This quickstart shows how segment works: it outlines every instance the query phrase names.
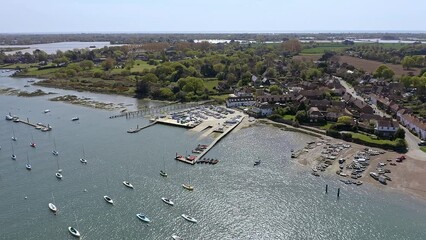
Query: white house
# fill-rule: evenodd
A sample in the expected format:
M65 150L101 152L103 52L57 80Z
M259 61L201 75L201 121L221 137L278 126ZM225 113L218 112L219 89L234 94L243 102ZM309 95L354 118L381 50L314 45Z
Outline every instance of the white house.
M255 104L255 100L253 96L242 96L240 97L228 97L228 99L226 101L226 105L228 108L244 106L252 106Z
M418 137L424 140L425 138L426 140L426 120L420 119L413 115L408 113L406 114L402 114L399 119L400 119L401 124L411 131L417 134Z
M399 125L397 121L392 119L383 119L381 120L377 120L375 126L375 131L376 135L386 137L390 137L394 136L394 135L399 128Z

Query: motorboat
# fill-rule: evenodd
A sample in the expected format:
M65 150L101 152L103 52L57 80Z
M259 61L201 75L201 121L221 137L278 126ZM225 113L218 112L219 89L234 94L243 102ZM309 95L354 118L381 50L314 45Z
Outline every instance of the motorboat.
M33 142L32 143L31 141L30 146L34 148L36 147L36 144Z
M182 214L181 216L186 220L193 223L197 223L197 220L195 218L191 217L190 216L186 214Z
M12 160L16 160L17 158L15 154L12 154L11 157Z
M26 165L26 169L29 170L33 169L32 168L32 167L28 162Z
M44 113L49 113L50 111L51 110L48 109L44 110Z
M104 199L107 203L112 204L113 204L113 200L108 196L104 195L106 196L103 196Z
M58 156L59 154L59 152L55 150L53 150L52 153L53 155Z
M149 223L150 222L152 221L147 217L141 213L139 213L135 215L141 220L141 221Z
M134 188L132 184L131 183L127 181L123 181L123 184L127 187L133 189Z
M256 161L254 162L254 166L256 166L260 165L261 161L260 159L259 161Z
M49 203L48 206L51 211L56 213L58 209L57 208L53 203Z
M87 164L87 160L83 158L80 158L80 162L84 164Z
M9 113L10 114L6 115L5 119L9 121L13 120L13 116Z
M74 117L70 120L72 121L76 121L79 120L79 117Z
M55 174L56 178L61 179L63 178L61 177L63 177L61 173L57 172Z
M182 187L186 189L191 191L194 190L194 187L188 184L182 184Z
M160 171L160 175L164 177L167 177L168 176L167 173L161 170Z
M163 202L169 205L174 206L174 202L169 199L168 199L164 197L161 198Z
M73 227L68 227L68 231L71 232L69 233L75 237L80 238L80 236L81 236L79 231Z
M17 141L17 138L14 136L13 136L10 138L14 141Z
M178 240L183 240L183 238L175 234L174 233L171 237L173 238L171 239Z

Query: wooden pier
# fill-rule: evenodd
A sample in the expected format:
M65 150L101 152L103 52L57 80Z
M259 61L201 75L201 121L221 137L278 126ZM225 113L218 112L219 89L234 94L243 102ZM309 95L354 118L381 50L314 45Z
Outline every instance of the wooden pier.
M137 126L137 128L136 129L132 129L132 128L127 131L127 133L137 133L142 130L152 126L156 124L157 122L155 121L145 126L141 127Z
M52 129L52 127L50 125L38 124L31 123L27 117L26 121L22 120L18 117L17 118L17 119L11 120L15 123L22 123L29 126L34 127L36 130L38 126L39 127L41 127L40 130L44 131L42 132L51 131Z

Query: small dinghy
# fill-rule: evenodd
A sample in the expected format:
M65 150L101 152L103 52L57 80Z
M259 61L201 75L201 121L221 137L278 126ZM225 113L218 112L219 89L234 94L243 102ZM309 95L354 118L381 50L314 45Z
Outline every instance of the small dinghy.
M78 121L79 119L79 117L74 117L70 120L74 121Z
M160 173L161 176L163 177L167 177L168 176L167 173L161 170Z
M61 177L63 177L61 173L57 172L55 174L56 178L61 179L63 178Z
M17 158L15 154L12 154L11 157L12 160L16 160Z
M59 152L55 150L53 150L52 153L53 155L58 156L59 154Z
M32 168L32 166L30 164L26 164L26 168L27 170L31 170Z
M80 162L84 164L87 164L87 160L83 158L80 158Z

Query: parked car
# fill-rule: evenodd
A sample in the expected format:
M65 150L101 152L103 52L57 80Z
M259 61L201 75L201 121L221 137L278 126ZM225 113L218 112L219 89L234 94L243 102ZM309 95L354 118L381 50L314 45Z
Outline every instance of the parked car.
M426 146L426 141L420 141L418 144L418 146Z

